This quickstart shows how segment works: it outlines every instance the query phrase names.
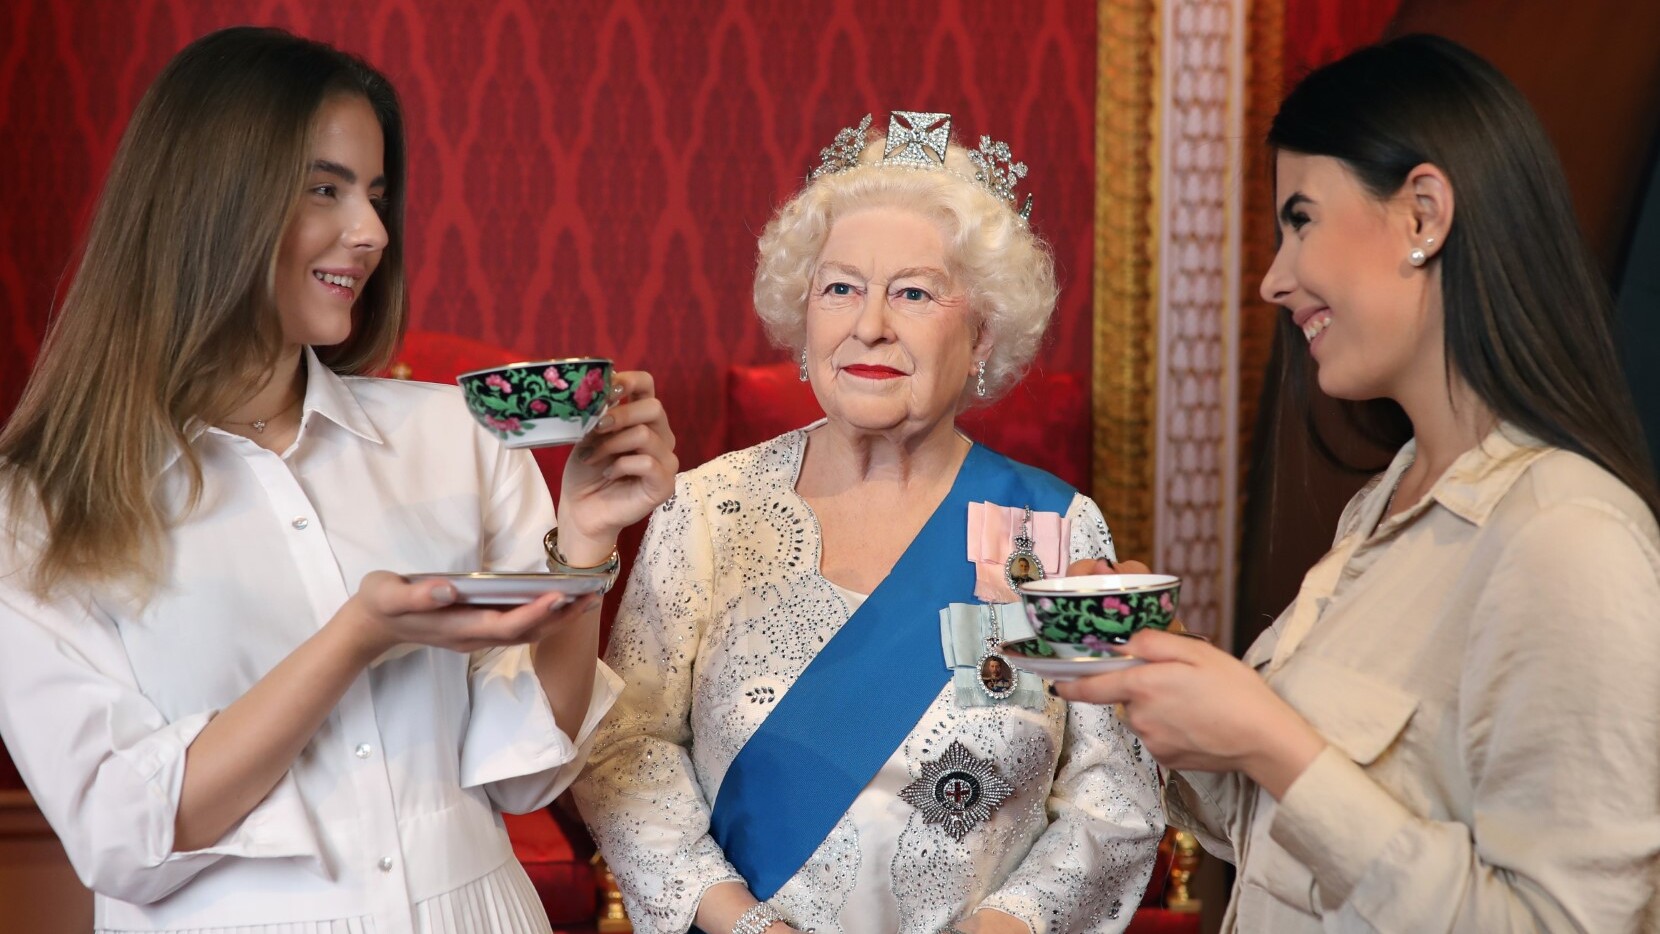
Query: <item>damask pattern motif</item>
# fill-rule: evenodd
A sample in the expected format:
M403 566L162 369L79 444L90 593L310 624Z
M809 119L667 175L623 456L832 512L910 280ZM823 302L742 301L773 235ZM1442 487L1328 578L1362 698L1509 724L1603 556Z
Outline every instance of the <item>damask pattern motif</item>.
M138 97L168 57L199 34L239 22L270 23L338 44L387 70L404 97L410 135L409 267L413 327L473 337L535 356L601 355L654 371L676 428L683 467L698 465L724 449L726 367L778 359L749 308L756 236L772 210L798 187L835 131L866 112L911 109L950 111L964 140L986 133L1009 142L1033 167L1024 187L1038 198L1037 228L1056 248L1063 302L1038 365L1052 371L1088 373L1095 5L1091 0L1042 0L1013 9L999 0L947 0L936 5L837 0L807 6L763 0L572 0L554 5L518 0L344 0L326 5L287 0L14 0L0 7L0 170L9 181L0 232L0 413L12 408L103 173Z
M1237 442L1237 349L1239 124L1243 82L1242 21L1237 5L1226 0L1195 0L1166 8L1163 47L1170 65L1162 81L1161 122L1164 132L1161 195L1160 384L1156 548L1160 566L1183 577L1183 621L1195 631L1225 639L1231 621L1236 475L1233 456Z

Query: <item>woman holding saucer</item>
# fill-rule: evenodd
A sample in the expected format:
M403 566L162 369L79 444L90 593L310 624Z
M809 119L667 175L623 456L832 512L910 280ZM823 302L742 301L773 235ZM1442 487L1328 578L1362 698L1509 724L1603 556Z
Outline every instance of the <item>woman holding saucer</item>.
M0 735L95 901L98 931L294 934L548 931L548 919L509 845L498 811L542 808L576 776L595 726L617 694L617 679L597 661L598 599L549 593L511 610L464 607L448 581L409 582L399 572L540 571L551 557L573 566L604 566L620 529L643 517L672 490L673 442L647 374L619 374L620 400L565 473L555 552L542 547L555 510L529 452L508 450L472 422L457 389L362 377L385 366L404 329L403 229L406 149L398 100L386 78L355 57L274 29L232 28L199 39L174 57L140 102L114 158L83 255L18 408L0 436Z
M1052 262L1013 190L1026 169L989 138L972 150L951 139L949 115L896 111L884 136L869 136L869 119L839 134L805 187L775 215L760 239L754 303L774 339L795 351L827 418L679 476L675 494L653 517L606 655L627 685L575 792L639 931L726 934L769 932L1099 932L1123 930L1146 884L1163 827L1154 766L1108 708L1064 704L996 653L998 643L1027 633L1010 575L1039 576L1083 557L1113 557L1109 532L1095 504L1050 475L987 450L956 430L957 414L1011 386L1032 357L1057 299Z
M1331 551L1307 575L1297 599L1239 661L1212 647L1160 633L1137 633L1127 649L1152 663L1060 687L1063 696L1124 705L1129 721L1163 763L1179 770L1168 787L1172 821L1195 830L1207 849L1239 865L1226 930L1296 932L1660 931L1660 536L1655 485L1611 336L1613 315L1600 272L1579 235L1557 158L1522 95L1489 64L1445 39L1413 35L1360 51L1310 74L1285 100L1272 126L1281 244L1261 294L1287 310L1281 331L1316 368L1321 389L1342 400L1377 400L1401 417L1395 462L1348 504Z

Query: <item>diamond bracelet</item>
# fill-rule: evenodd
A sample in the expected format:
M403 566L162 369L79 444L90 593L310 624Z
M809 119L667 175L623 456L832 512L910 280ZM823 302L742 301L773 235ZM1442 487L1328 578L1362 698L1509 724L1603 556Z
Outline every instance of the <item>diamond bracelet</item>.
M764 900L743 913L732 926L731 934L763 934L773 923L785 920L779 912Z

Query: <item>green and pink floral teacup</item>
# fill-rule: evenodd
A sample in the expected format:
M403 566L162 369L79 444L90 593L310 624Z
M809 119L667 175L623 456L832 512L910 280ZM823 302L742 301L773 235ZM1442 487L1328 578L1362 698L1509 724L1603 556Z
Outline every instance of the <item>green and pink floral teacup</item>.
M478 423L513 449L571 444L581 439L603 415L608 405L613 361L601 358L569 358L508 364L464 373L456 377L468 408Z
M1051 578L1023 583L1018 589L1036 637L1034 649L1040 654L1063 658L1098 658L1117 653L1134 632L1148 628L1166 630L1177 613L1181 584L1180 577L1157 574L1123 574Z

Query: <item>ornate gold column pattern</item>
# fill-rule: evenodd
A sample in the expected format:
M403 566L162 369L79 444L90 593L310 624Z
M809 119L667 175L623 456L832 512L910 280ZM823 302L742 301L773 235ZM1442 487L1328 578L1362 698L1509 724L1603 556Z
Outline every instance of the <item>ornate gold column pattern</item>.
M1119 555L1151 562L1154 539L1154 422L1158 390L1154 368L1157 349L1156 248L1154 233L1158 5L1154 0L1100 0L1098 7L1098 56L1096 118L1096 179L1093 365L1093 496L1110 522Z

